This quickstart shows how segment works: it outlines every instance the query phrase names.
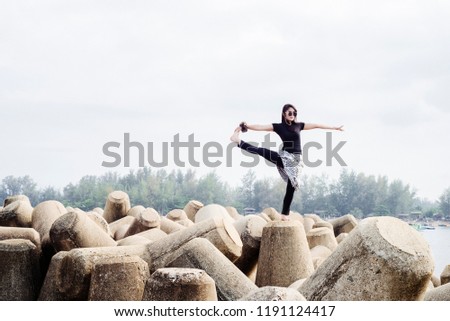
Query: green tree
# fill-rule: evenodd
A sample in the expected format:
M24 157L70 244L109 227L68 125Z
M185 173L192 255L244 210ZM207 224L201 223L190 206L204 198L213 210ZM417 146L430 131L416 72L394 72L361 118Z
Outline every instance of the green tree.
M377 184L376 180L374 176L366 176L362 173L359 173L357 177L358 192L355 198L355 204L354 202L355 209L359 210L356 214L361 218L368 214L373 213L376 205L377 193Z
M389 210L386 205L382 204L378 204L375 208L374 210L374 214L378 216L386 216L391 214Z
M327 211L330 207L330 187L329 180L328 176L324 175L318 176L308 176L304 175L300 183L300 198L299 202L300 212L307 213L324 213L331 214Z
M47 186L47 187L40 191L39 196L39 202L50 200L62 201L62 195L60 191L51 186Z
M436 208L429 208L431 209L427 209L424 213L424 216L427 218L433 219L431 218L435 217L438 213L438 209Z
M3 199L9 196L18 195L22 194L27 196L30 200L31 203L34 207L39 201L39 192L37 189L37 185L31 177L27 175L22 177L16 177L9 175L11 176L4 177L0 186L0 193Z
M331 194L330 196L334 207L336 208L340 215L349 214L350 210L356 207L356 203L358 192L357 178L357 174L353 170L351 171L344 169L341 173L338 182L331 184Z
M363 216L363 212L362 210L358 208L355 208L353 209L348 213L351 214L357 218L362 218Z
M239 200L242 205L246 208L255 208L255 210L257 206L255 196L255 186L256 176L255 172L251 169L247 171L247 172L243 177L241 181Z
M376 197L375 204L373 212L378 215L389 215L390 213L388 207L387 209L387 204L389 188L389 181L387 176L378 176L376 182ZM369 214L371 213L366 213Z
M207 174L203 177L199 179L197 187L197 199L204 204L210 204L214 203L222 205L227 206L229 199L228 195L229 191L228 185L222 181L215 171L214 171Z
M405 185L402 181L398 180L394 180L389 186L389 191L386 205L388 208L391 214L395 215L397 214L408 213L412 210L413 199L415 195L415 191L410 191L409 185Z
M255 181L253 185L253 206L257 212L260 212L264 209L270 207L274 207L272 192L274 183L274 180L267 178L263 178L265 179L260 179ZM252 206L247 206L250 207Z
M444 191L439 198L439 208L444 216L448 217L449 215L450 217L450 187L445 190Z

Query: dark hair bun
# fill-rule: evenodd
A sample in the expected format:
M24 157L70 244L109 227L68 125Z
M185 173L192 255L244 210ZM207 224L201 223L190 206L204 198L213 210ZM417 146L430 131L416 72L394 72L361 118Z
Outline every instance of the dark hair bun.
M240 127L242 132L244 132L244 133L248 131L248 128L246 123L245 122L241 122L239 125Z

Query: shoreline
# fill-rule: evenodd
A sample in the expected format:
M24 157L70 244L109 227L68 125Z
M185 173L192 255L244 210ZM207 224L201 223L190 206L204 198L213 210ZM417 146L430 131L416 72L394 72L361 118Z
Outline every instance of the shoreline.
M418 230L433 230L437 228L450 228L450 223L446 221L440 220L435 221L419 220L415 220L413 221L404 221L406 222L411 226Z

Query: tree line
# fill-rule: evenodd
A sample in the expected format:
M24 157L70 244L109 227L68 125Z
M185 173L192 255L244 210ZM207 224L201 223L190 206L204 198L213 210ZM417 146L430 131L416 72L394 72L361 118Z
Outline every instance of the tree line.
M88 211L96 207L104 207L107 195L114 190L121 190L128 193L132 206L137 205L154 208L163 215L175 208L183 208L187 202L194 199L206 204L216 203L225 206L234 206L241 214L250 208L257 212L269 207L273 207L280 211L287 183L279 178L257 178L254 170L249 170L242 178L238 186L230 186L214 171L200 177L192 170L183 171L179 170L167 171L163 169L154 170L147 167L131 171L123 176L113 172L109 172L100 176L88 175L83 177L75 184L70 183L61 190L52 187L38 188L37 183L29 176L18 177L8 176L2 179L0 186L0 201L11 195L23 194L28 196L33 206L45 200L57 200L65 205ZM327 175L302 175L300 190L295 194L291 209L303 213L316 213L324 217L338 216L350 213L359 218L370 216L409 214L413 212L426 217L442 218L450 216L450 188L446 189L438 200L432 201L418 198L414 188L400 180L391 181L385 176L375 177L344 168L337 179L332 180Z

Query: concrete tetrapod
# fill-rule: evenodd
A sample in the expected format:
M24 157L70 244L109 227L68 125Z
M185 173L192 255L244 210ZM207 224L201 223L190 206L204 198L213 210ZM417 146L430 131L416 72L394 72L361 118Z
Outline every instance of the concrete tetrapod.
M127 216L132 216L136 218L139 218L141 211L142 213L145 209L145 207L141 205L135 205L137 206L133 206L127 213Z
M145 237L137 235L132 235L118 241L117 244L117 246L126 246L142 244L149 244L154 242Z
M336 239L332 230L326 227L321 227L317 228L314 228L307 232L306 235L309 245L311 249L315 247L315 246L322 245L327 247L332 251L334 251L338 245Z
M162 239L154 242L148 245L148 253L151 261L150 272L153 273L156 269L161 268L166 266L167 262L171 261L171 253L189 241L197 237L206 238L232 262L236 260L242 253L242 242L234 226L226 220L219 218L212 218L207 220L199 222L192 226L168 235Z
M126 235L131 225L132 224L123 224L119 226L115 232L113 238L117 241L121 240L126 237Z
M242 301L307 301L302 294L293 288L281 287L270 286L267 286L256 289L239 300Z
M114 191L108 194L104 210L103 216L108 223L110 223L119 219L126 216L128 211L131 209L129 197L125 192L121 191Z
M226 206L225 208L230 216L235 220L238 220L245 216L239 214L239 213L235 207L231 206Z
M144 294L142 300L155 301L217 301L217 294L214 280L203 270L191 268L160 268L153 273L147 281Z
M339 245L348 235L348 233L341 233L336 237L336 241L338 242Z
M155 229L150 229L140 233L133 235L136 236L142 237L146 238L151 241L156 241L161 239L167 236L168 234L161 230L157 228L153 228Z
M75 248L88 247L111 247L116 245L116 242L98 225L85 214L78 212L71 212L63 215L54 222L50 231L50 235L53 246L56 251L68 251Z
M251 292L257 289L256 285L231 262L210 242L206 239L202 238L196 238L191 240L182 247L175 251L170 256L173 260L165 266L169 267L196 268L205 271L215 282L218 299L222 301L235 301Z
M143 211L133 220L124 236L125 237L137 234L146 230L160 227L161 222L161 218L159 214L154 208L148 208Z
M304 217L303 220L303 224L305 232L306 233L308 233L313 227L315 223L314 219L310 217Z
M332 251L327 247L322 245L318 245L309 250L311 251L311 255L313 259L316 258L320 258L325 259L329 257L332 253Z
M99 214L100 213L93 211L91 211L86 213L86 215L93 221L103 230L109 235L112 236L112 234L109 225L103 217L103 216Z
M8 227L1 227L0 225L0 241L4 240L13 239L25 239L29 240L37 247L40 252L41 250L41 244L40 237L39 233L35 230L31 228Z
M174 209L170 211L169 211L166 216L169 219L175 222L188 219L188 217L185 211L181 209Z
M131 225L136 219L134 216L128 215L124 217L113 222L109 223L109 229L111 234L110 234L115 240L119 240L124 237L128 230L128 229Z
M41 279L39 259L40 251L31 241L22 239L0 240L0 301L21 301L36 300L41 283Z
M432 274L434 266L429 247L422 235L401 220L391 217L374 217L363 220L336 249L301 286L300 291L309 301L344 301L381 300L386 301L409 300L417 300L421 298L426 290Z
M40 235L41 242L41 246L43 258L42 263L44 272L47 268L52 256L55 254L55 250L52 244L50 237L50 230L54 222L60 217L67 212L65 208L61 202L51 200L42 202L35 206L32 213L32 226Z
M43 246L47 245L51 245L50 237L49 233L53 223L61 216L66 213L66 208L60 202L56 201L45 201L40 203L33 209L32 216L32 227L40 234L41 240Z
M268 208L263 209L262 213L265 213L272 221L279 220L281 219L281 215L276 209L272 207L268 207Z
M334 232L334 230L333 226L330 222L324 221L320 221L315 223L314 222L313 228L327 227L328 228L332 231Z
M3 207L5 207L12 203L16 201L24 201L30 203L28 196L24 195L20 194L22 195L15 195L7 196L4 200Z
M433 285L433 287L436 287L441 286L441 281L439 277L438 277L434 274L433 273L431 280L431 281Z
M204 206L202 202L195 200L190 200L185 206L183 210L184 210L187 216L191 221L195 222L195 216L199 209L200 209Z
M449 283L450 283L450 264L448 265L446 265L440 276L440 281L441 285L443 285Z
M92 270L90 283L88 300L93 301L141 301L142 299L146 282L150 275L148 268L148 264L139 257L140 256L124 256L111 258L107 258L102 261L96 262Z
M18 200L8 204L7 206L0 210L0 226L21 227L31 227L32 217L32 213L33 209L28 199L24 199L22 200Z
M102 216L103 216L104 210L103 208L97 207L92 210L92 211L97 213L101 215Z
M195 223L188 219L184 219L186 220L182 220L176 221L176 223L185 227L189 227L194 225Z
M326 259L322 257L313 257L312 259L315 271L316 269L317 271L317 269Z
M300 213L291 211L290 215L289 216L290 220L294 220L299 221L303 224L304 222L304 218Z
M249 276L256 272L255 270L258 262L262 233L264 227L267 223L264 219L256 215L246 215L233 223L236 229L239 234L243 244L242 254L234 263L243 273Z
M319 215L314 213L307 213L303 215L305 219L306 218L310 218L313 219L314 223L315 224L320 222L324 222L323 221Z
M271 222L273 220L265 213L260 213L256 215L260 217L263 219L267 222Z
M171 234L177 232L186 228L186 227L165 217L161 217L160 220L160 229L164 232L168 234Z
M349 233L356 227L358 223L356 219L353 215L349 214L342 216L332 220L330 222L333 226L335 236L337 237L339 234L344 233Z
M307 278L302 278L304 279L300 279L291 284L288 288L292 288L298 291L300 291L300 289L301 285L305 282Z
M207 220L214 217L221 218L227 220L231 223L233 223L234 219L230 216L227 210L222 205L216 204L209 204L199 209L195 216L195 221L193 222L197 223L201 221Z
M55 254L52 258L42 286L40 290L38 300L47 301L63 301L69 299L63 291L63 282L67 281L62 279L62 275L64 272L62 266L63 259L67 256L69 252L63 251Z
M424 299L424 301L450 301L450 283L447 283L447 284L439 286L439 287L432 289L426 292Z
M275 286L286 287L299 279L306 278L314 272L314 268L309 247L303 226L299 221L276 221L268 223L263 229L256 279L256 285L260 287L267 286Z

